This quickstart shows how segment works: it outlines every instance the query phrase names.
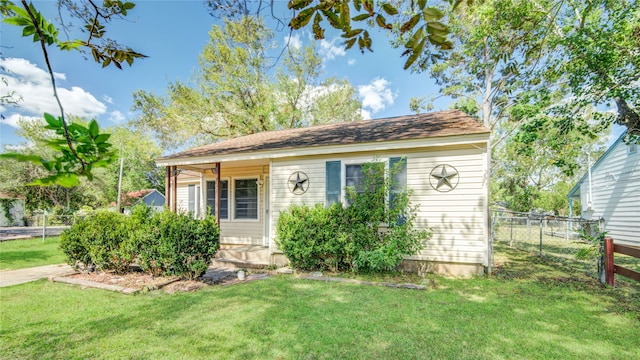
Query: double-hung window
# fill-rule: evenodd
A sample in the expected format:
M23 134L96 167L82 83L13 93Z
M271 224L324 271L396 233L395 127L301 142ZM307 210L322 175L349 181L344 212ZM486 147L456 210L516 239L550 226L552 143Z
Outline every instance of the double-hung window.
M229 187L228 189L229 181L227 180L220 180L220 219L228 219L229 193ZM210 215L215 215L216 209L216 181L207 181L207 206L210 210Z
M200 186L194 185L188 185L188 211L194 218L198 218L200 214Z
M234 219L258 219L258 178L251 178L249 179L234 179Z

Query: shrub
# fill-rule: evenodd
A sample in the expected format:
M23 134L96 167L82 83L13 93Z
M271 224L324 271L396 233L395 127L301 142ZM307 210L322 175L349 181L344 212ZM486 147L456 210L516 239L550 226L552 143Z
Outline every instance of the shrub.
M129 238L125 215L108 211L99 211L86 218L79 221L61 234L60 246L67 257L69 264L77 267L96 268L106 270L114 270L119 273L127 270L135 255L127 246L122 246Z
M360 189L346 188L348 206L336 204L328 208L318 205L311 207L293 205L285 212L281 213L277 223L277 243L294 268L305 270L327 269L333 271L346 270L364 272L393 270L398 266L405 256L415 254L421 247L422 241L430 236L430 231L413 229L416 216L416 208L411 206L409 199L410 191L396 191L388 202L392 176L385 176L383 164L375 162L363 165L364 183Z
M119 213L103 211L95 213L79 221L61 235L60 245L70 264L77 267L94 268L123 272L128 270L131 263L137 261L143 270L156 275L177 275L189 278L195 278L205 272L219 245L219 231L214 217L208 215L205 219L197 220L186 214L175 214L168 210L161 212L154 212L146 205L133 208L130 217Z
M219 231L214 216L207 216L201 220L193 219L190 215L173 213L168 210L152 214L150 219L147 234L140 237L140 265L143 270L153 274L176 275L191 278L197 277L204 273L219 247Z
M61 233L59 245L67 259L67 263L77 269L81 269L87 267L93 267L96 265L92 262L86 238L92 223L86 218L76 221L74 225Z
M347 237L344 231L342 207L339 203L329 208L325 208L320 205L312 207L292 205L288 211L280 215L277 226L279 247L285 254L294 268L305 269L315 269L328 268L335 271L345 267L344 263L351 259L347 242Z

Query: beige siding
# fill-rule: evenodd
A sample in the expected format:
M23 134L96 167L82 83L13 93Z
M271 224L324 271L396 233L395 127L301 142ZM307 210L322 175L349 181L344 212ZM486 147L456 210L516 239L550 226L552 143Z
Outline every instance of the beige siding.
M412 203L418 206L418 218L416 222L419 227L433 229L433 236L420 253L412 258L426 260L487 265L488 249L488 233L486 217L486 187L484 175L485 163L484 147L465 146L451 146L434 149L406 151L401 153L395 152L365 153L293 158L273 161L271 166L272 208L273 213L271 229L271 239L275 238L275 224L279 213L286 210L290 204L305 204L309 205L325 203L325 181L326 161L341 160L343 167L342 174L344 178L344 164L365 162L374 160L387 161L391 157L407 156L407 185L413 190ZM459 183L454 190L444 193L438 192L431 187L429 180L431 170L440 163L454 166L459 171ZM288 188L288 178L294 171L303 171L309 176L310 184L308 191L302 195L293 195ZM275 249L275 244L272 240L270 246Z
M640 246L640 150L633 154L628 154L627 145L620 141L593 170L591 178L591 192L593 196L591 203L591 208L589 208L589 178L585 179L580 188L582 216L589 219L605 218L605 229L615 242Z
M229 180L229 219L222 219L220 224L221 234L220 240L221 244L246 245L265 245L265 240L264 226L265 222L265 206L264 202L265 194L265 175L268 175L268 166L236 167L226 167L222 163L221 172L221 180ZM245 179L248 178L256 178L264 184L259 186L258 205L258 219L234 219L234 205L233 196L235 179ZM197 184L201 189L200 196L201 212L203 213L207 210L206 197L206 181L216 181L215 176L209 171L205 171L201 178L179 179L177 192L178 208L181 211L186 211L188 206L188 184Z

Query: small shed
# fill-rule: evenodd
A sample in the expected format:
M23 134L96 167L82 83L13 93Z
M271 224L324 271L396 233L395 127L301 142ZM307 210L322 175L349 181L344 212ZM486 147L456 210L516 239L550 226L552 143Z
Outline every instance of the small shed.
M640 153L638 149L638 144L627 144L624 140L626 133L625 131L591 167L568 193L571 215L574 211L574 200L580 200L581 217L590 220L604 219L604 230L617 243L640 246Z
M164 207L165 201L165 196L156 189L146 189L132 192L129 192L125 194L124 204L127 209L125 209L125 214L130 208L139 204L143 204L150 207L156 211L161 211Z
M17 196L13 196L9 194L0 192L0 226L6 227L11 226L24 226L24 212L25 198Z
M433 236L419 253L406 259L407 266L460 275L481 274L492 260L488 223L488 146L490 131L477 120L460 111L453 110L440 112L264 132L210 144L163 157L157 160L158 166L167 166L167 204L174 211L184 211L199 216L209 209L219 217L221 247L258 246L268 251L274 264L281 254L275 242L277 219L291 204L326 205L336 202L344 202L346 186L356 181L359 168L364 162L379 161L391 167L400 163L403 185L413 190L412 203L418 206L417 227L433 229Z

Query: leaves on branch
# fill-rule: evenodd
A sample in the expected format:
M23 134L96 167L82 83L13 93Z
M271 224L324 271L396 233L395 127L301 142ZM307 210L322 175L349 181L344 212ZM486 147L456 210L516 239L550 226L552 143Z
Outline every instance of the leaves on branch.
M90 50L95 62L99 63L104 67L113 65L121 70L123 61L131 66L135 60L148 57L127 47L122 46L115 42L105 38L106 29L99 19L108 21L115 16L126 16L129 10L134 8L135 4L131 2L113 1L104 1L102 8L92 4L96 13L86 17L83 27L89 35L88 40L78 39L63 41L58 38L58 31L55 25L47 21L32 3L24 8L9 2L5 5L8 13L12 15L2 19L5 23L21 27L23 37L31 36L34 42L44 41L48 46L55 45L62 50L78 50L85 48ZM99 39L104 41L100 45L94 42Z
M45 144L58 154L52 159L45 159L39 156L14 153L6 153L0 154L0 158L6 158L21 161L26 161L41 165L49 172L48 176L37 179L30 184L44 186L56 184L66 187L71 187L79 184L79 177L83 176L90 180L93 179L92 169L99 167L106 167L115 160L115 155L111 150L111 144L107 142L111 134L100 133L100 129L96 120L91 120L87 126L77 123L70 123L67 128L69 139L65 139L65 126L61 117L56 117L45 112L44 117L47 124L44 129L53 130L58 137L45 140Z
M326 19L330 26L342 32L342 36L345 40L344 45L348 50L357 43L360 51L368 50L372 51L371 47L372 43L369 32L361 28L352 28L352 22L360 22L368 20L375 20L371 23L389 31L394 27L387 20L385 15L394 16L398 14L398 9L391 4L386 2L377 6L373 0L351 0L319 1L316 5L312 5L314 1L304 0L290 0L288 4L289 9L300 10L291 20L289 26L294 30L302 29L309 23L312 16L314 16L312 30L316 39L325 39L325 29L322 25L322 20ZM351 17L351 3L357 14Z

